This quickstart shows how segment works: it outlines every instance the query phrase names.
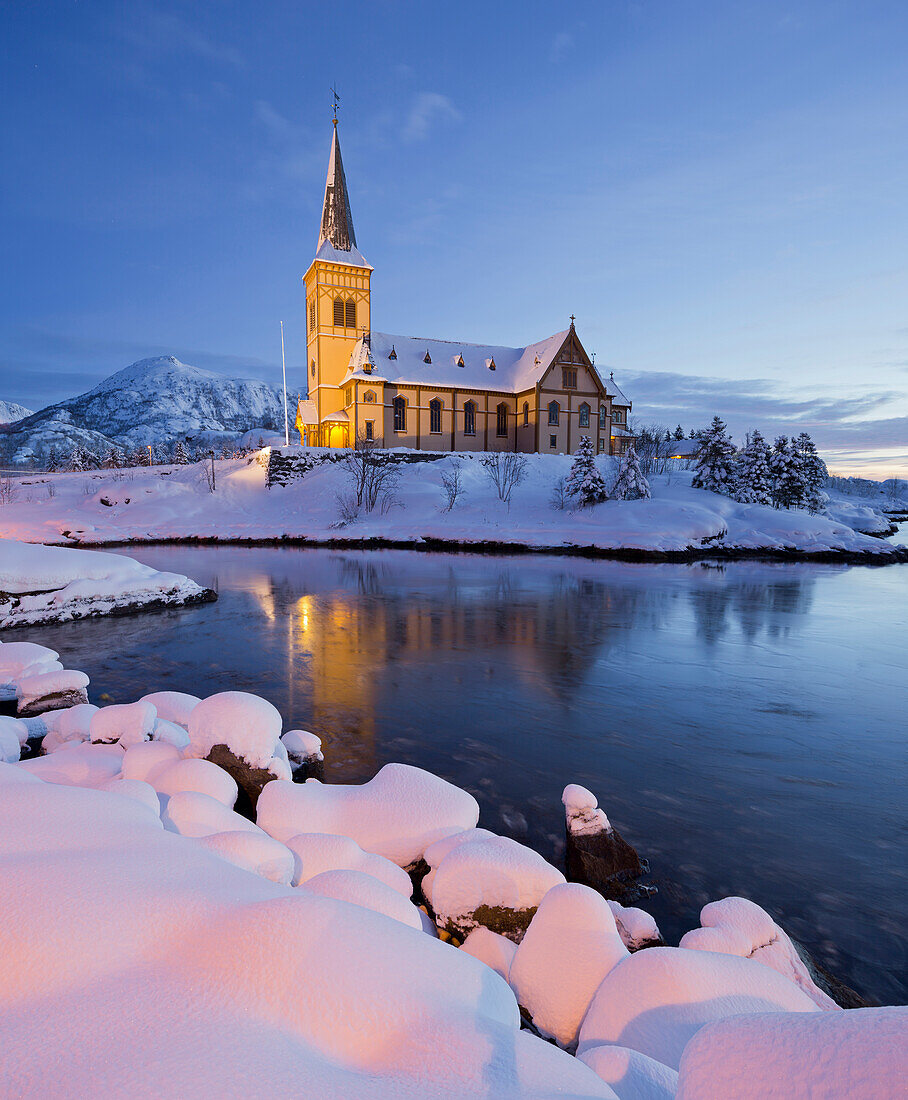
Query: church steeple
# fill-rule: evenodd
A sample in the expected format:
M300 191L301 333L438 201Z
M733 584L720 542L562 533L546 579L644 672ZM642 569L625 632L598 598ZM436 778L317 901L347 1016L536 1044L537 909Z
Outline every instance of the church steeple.
M326 241L336 250L348 252L357 247L349 199L342 160L337 128L337 119L335 118L326 183L318 248Z

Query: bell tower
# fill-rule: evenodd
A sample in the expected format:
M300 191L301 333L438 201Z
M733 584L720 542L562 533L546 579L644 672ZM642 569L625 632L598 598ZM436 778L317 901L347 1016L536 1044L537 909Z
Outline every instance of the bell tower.
M370 331L370 280L372 269L357 248L339 141L335 103L332 138L317 251L304 277L306 295L308 392L316 407L319 419L319 443L323 446L347 446L352 444L352 425L347 425L344 396L341 384L357 341L362 334Z

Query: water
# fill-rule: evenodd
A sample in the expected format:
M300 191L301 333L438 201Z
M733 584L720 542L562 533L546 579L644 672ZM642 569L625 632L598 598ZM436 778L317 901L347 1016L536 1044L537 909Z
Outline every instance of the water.
M846 982L886 1003L906 1000L905 746L908 565L877 568L749 562L639 565L553 557L511 557L287 549L147 547L128 551L151 566L183 572L220 591L218 604L178 611L22 632L61 651L65 662L91 674L93 697L126 702L151 689L180 689L202 695L226 689L254 690L276 703L290 726L309 728L324 738L329 781L363 781L390 759L422 765L473 791L481 803L483 824L531 844L555 861L563 851L560 791L569 780L591 787L623 835L649 860L660 892L650 905L670 943L692 924L705 901L736 892L758 901Z

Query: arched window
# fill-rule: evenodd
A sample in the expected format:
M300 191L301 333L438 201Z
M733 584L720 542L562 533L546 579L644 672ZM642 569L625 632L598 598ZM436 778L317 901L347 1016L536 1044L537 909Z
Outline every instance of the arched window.
M472 400L466 402L464 406L464 435L475 435L475 416L476 408L475 404Z
M406 400L402 397L396 397L393 401L394 431L406 431Z
M529 421L529 406L528 402L524 402L523 407L523 425L528 427Z
M438 398L431 400L429 405L430 415L430 433L441 433L442 429L441 423L442 419L442 403Z
M333 322L335 327L344 328L344 299L339 296L334 298L333 307Z
M579 406L578 413L578 421L579 427L584 427L588 428L590 425L590 420L591 408L589 404L584 402Z
M605 429L607 426L607 410L605 405L600 405L599 410L599 425L600 429Z
M496 432L497 436L502 437L507 436L508 430L508 407L506 403L499 403L497 407L497 413Z
M352 329L356 329L356 303L354 299L350 298L345 302L345 327Z
M370 390L366 390L363 396L363 401L366 403L374 403L376 399L375 392Z
M559 421L560 406L557 401L551 401L548 406L548 425L558 425Z

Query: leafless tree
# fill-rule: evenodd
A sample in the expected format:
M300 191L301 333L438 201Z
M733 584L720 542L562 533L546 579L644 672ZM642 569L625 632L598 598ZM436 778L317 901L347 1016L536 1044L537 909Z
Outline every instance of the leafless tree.
M10 504L17 493L17 488L10 474L7 473L0 478L0 505Z
M499 499L509 507L512 492L524 479L526 475L527 459L522 455L511 452L495 452L483 456L480 460L481 465L485 468L489 479L496 489Z
M445 506L443 511L450 512L454 507L459 497L463 495L464 490L462 472L462 465L459 460L453 459L449 470L441 472L441 480L445 495Z
M556 480L554 484L551 499L551 503L552 507L558 510L564 510L567 506L570 499L570 495L566 487L566 478L563 476Z
M352 498L357 510L362 509L368 514L378 506L383 514L396 502L394 493L399 479L400 473L391 456L379 448L375 440L367 438L364 432L359 432L354 448L346 455L344 462L349 479Z

